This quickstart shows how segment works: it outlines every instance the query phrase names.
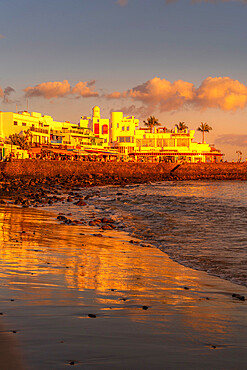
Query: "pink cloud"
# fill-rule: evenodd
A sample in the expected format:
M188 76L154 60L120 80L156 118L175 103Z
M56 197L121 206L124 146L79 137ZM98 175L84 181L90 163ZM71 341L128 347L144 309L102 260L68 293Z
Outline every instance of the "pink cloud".
M215 143L218 145L230 145L236 147L247 147L247 135L241 135L233 134L229 135L225 134L227 135L221 135L216 138Z
M125 97L124 94L125 93L121 93L116 91L117 92L110 93L112 94L107 94L106 93L105 98L110 99L120 99L121 97Z
M162 112L167 111L172 111L187 107L200 108L198 109L217 108L226 111L235 111L238 109L244 109L247 105L247 86L239 82L228 77L207 77L197 89L192 83L186 81L180 80L173 82L156 77L129 90L122 93L120 92L115 92L104 96L109 99L122 99L127 98L145 105L151 111L158 109Z
M197 104L204 109L209 108L219 108L225 111L235 111L238 109L244 109L247 104L247 87L241 83L237 80L233 80L228 77L209 77L205 79L197 90L196 103Z
M62 81L46 82L37 85L33 87L30 86L24 89L26 97L42 97L46 99L59 98L68 96L72 94L79 97L97 97L99 94L93 90L95 81L84 82L80 81L72 88L72 87L67 80Z
M24 89L25 92L27 97L44 97L45 99L49 99L54 98L63 97L69 94L71 89L71 87L68 81L66 80L65 80L61 82L59 81L51 82L47 82L39 84L33 87L28 87Z
M99 93L94 91L93 92L93 88L90 87L93 87L95 83L95 81L88 82L84 82L80 81L74 87L71 92L72 94L83 97L95 97L99 96Z

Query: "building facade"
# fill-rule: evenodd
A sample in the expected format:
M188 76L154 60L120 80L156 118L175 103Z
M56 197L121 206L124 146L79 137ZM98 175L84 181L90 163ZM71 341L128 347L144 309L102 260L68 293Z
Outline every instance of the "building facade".
M165 127L154 128L151 132L149 128L139 127L139 120L132 116L124 117L123 112L112 112L109 119L101 118L100 108L96 105L92 111L92 117L82 116L78 125L67 121L62 122L56 121L50 116L34 112L29 113L25 111L17 113L9 112L0 112L0 139L2 151L0 154L4 157L4 148L10 144L8 137L13 134L24 135L28 132L32 148L43 148L47 147L64 149L79 153L82 150L97 154L114 154L118 153L121 158L126 160L155 161L165 161L176 162L181 161L192 162L216 162L222 160L223 154L213 146L205 143L198 143L194 141L195 130L188 130L168 129Z

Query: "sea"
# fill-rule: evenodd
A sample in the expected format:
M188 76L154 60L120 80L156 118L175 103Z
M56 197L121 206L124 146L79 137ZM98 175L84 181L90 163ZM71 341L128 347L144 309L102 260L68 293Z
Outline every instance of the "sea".
M84 188L75 191L78 195L86 199L88 206L82 209L72 204L69 209L74 217L84 217L87 222L93 218L108 217L114 219L118 227L128 233L131 238L138 238L146 245L150 245L158 248L165 253L173 260L185 266L204 271L208 273L241 285L247 286L247 181L193 181L173 182L169 181L145 184L118 186L109 186L89 188ZM65 202L57 211L68 211L68 203Z

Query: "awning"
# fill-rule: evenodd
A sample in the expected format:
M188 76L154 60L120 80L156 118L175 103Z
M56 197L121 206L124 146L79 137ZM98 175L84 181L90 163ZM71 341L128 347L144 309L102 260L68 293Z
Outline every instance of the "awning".
M28 153L31 154L40 154L41 152L41 147L34 147L36 148L32 148L28 150Z
M136 156L134 155L141 156L203 156L201 155L208 156L223 156L223 154L221 153L208 152L204 153L200 153L194 152L190 153L190 152L185 153L175 152L132 152L127 155L132 156Z
M114 155L116 156L120 154L121 153L108 151L103 151L95 149L86 149L86 152L89 154L95 154L110 155Z

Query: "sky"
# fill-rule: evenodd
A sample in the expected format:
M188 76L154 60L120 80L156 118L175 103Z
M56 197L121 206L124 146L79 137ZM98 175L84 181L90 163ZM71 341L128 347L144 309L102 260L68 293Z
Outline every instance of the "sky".
M243 151L243 159L247 158L247 68L247 0L176 0L0 0L0 110L5 111L28 110L50 115L56 120L78 122L83 114L90 116L94 105L100 105L102 118L108 118L111 111L121 110L127 115L135 115L141 122L151 115L157 117L160 123L168 128L173 128L176 123L185 122L189 128L195 130L196 141L201 142L201 133L196 130L201 122L206 122L213 128L206 136L206 142L214 144L225 154L225 160L237 160L237 150Z

